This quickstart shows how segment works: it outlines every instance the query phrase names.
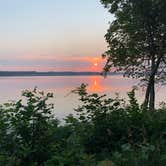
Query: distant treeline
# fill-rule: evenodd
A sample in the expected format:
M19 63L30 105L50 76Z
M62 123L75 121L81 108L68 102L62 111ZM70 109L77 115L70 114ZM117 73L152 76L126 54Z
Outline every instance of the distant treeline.
M71 71L65 72L44 72L28 71L0 71L0 76L89 76L98 75L102 75L102 73L100 72L69 72ZM111 72L107 74L110 75L120 75L124 73L117 73Z

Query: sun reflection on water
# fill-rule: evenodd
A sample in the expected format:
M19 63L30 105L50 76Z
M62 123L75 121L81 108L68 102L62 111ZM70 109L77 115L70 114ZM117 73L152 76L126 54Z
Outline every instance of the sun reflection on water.
M91 77L89 86L88 87L88 91L93 92L99 92L103 91L103 87L101 83L101 77L97 76L92 76L94 77Z

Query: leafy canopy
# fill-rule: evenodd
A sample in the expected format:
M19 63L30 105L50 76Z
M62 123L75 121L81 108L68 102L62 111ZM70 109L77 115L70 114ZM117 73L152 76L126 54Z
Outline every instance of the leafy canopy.
M166 68L165 69L166 63L166 1L160 0L101 0L102 4L108 9L110 13L114 15L115 17L114 21L111 23L106 35L105 36L106 40L108 43L108 49L103 56L107 58L107 63L104 69L107 73L111 67L115 67L117 71L121 71L125 72L125 76L129 76L138 78L142 78L142 82L148 79L152 73L152 66L154 71L155 68L157 68L156 74L156 81L165 82Z

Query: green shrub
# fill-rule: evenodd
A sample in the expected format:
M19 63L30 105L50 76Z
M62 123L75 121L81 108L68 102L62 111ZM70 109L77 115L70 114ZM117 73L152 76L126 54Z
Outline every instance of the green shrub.
M50 158L52 152L52 148L56 145L54 138L55 133L58 123L57 119L53 117L51 112L54 106L46 101L54 96L50 93L45 95L44 92L38 92L35 88L34 91L24 91L22 95L24 98L16 102L11 103L1 106L1 113L3 117L0 126L2 127L1 132L3 132L3 135L0 140L4 142L3 144L0 145L4 145L4 150L6 154L9 165L39 165L43 163ZM6 139L5 142L4 138Z
M32 91L24 91L20 100L16 102L7 103L0 106L0 165L5 166L56 166L72 166L76 165L81 166L103 166L107 165L112 166L166 166L166 109L162 103L162 107L155 111L151 112L143 109L138 103L135 97L135 89L128 93L129 99L129 103L117 97L115 98L109 98L105 95L100 95L95 93L89 94L86 90L86 85L83 84L72 92L79 95L79 99L82 103L75 109L77 116L70 115L65 118L66 123L63 126L59 125L59 121L53 116L53 106L48 100L54 96L50 93L39 92L36 88Z

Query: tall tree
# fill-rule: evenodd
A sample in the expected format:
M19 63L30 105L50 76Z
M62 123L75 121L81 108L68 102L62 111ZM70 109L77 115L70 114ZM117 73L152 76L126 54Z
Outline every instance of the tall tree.
M108 59L104 69L107 73L113 66L118 71L123 71L125 76L136 78L139 78L144 85L146 85L146 91L144 105L146 107L148 107L153 110L155 106L155 83L159 83L163 84L166 83L166 0L101 0L101 3L108 9L110 13L114 15L114 21L112 21L105 37L108 44L108 50L102 56Z

